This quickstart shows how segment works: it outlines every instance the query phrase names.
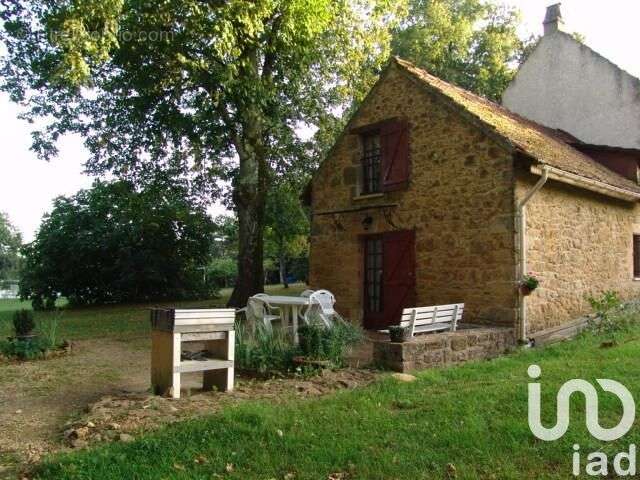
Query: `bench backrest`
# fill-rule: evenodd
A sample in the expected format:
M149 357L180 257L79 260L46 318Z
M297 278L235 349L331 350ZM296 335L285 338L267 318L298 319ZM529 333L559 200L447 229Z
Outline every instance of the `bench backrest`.
M444 329L450 327L454 332L457 324L462 318L464 307L464 302L458 304L454 304L434 306L407 308L403 309L400 325L412 328L412 335L417 327L428 326L440 326Z

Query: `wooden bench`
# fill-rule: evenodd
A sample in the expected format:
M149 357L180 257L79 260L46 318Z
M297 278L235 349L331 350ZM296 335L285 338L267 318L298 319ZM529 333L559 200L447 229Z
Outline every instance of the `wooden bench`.
M181 310L165 309L153 309L151 313L152 337L151 378L154 393L162 395L168 394L174 398L180 398L181 374L191 372L203 372L203 389L207 390L215 387L223 392L233 390L234 378L234 359L235 333L234 329L235 309L185 309ZM194 360L182 360L182 346L183 342L198 342L203 344L206 352L205 358Z
M453 332L457 330L457 324L462 318L464 307L464 303L445 305L407 308L403 309L400 325L404 327L410 327L412 337L416 334L449 330ZM388 332L388 330L383 330L383 332Z

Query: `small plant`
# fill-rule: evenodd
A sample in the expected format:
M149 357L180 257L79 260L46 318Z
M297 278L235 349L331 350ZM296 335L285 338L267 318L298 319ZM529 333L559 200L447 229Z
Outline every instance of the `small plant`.
M348 322L340 322L336 323L330 328L316 322L313 322L308 325L301 326L299 330L299 340L300 354L308 359L320 361L325 360L329 361L335 366L343 366L345 354L348 348L361 342L365 335L360 328Z
M40 319L37 324L37 329L38 335L42 342L48 346L48 348L56 348L61 344L58 334L58 330L61 312L55 312L54 314L46 318Z
M278 329L267 329L263 324L257 324L254 332L249 331L244 323L236 322L235 364L239 369L257 372L263 374L278 372L287 372L292 368L293 358L296 354L297 350L285 333Z
M24 309L15 312L13 318L13 323L15 335L17 338L29 336L32 332L35 326L34 316L32 311Z
M1 344L0 345L0 349L5 356L11 358L16 358L22 360L30 360L42 357L46 351L48 347L42 343L42 339L34 338L22 339L18 338L14 338Z
M391 342L405 342L411 339L411 332L410 328L398 325L394 325L389 327L389 333Z
M591 296L586 298L596 314L596 320L590 323L590 329L596 333L603 334L612 335L619 331L625 330L629 327L628 315L622 315L621 302L616 291L606 291L597 297Z
M521 291L523 295L528 295L539 287L540 281L536 276L531 273L527 274L529 275L524 275L519 285Z

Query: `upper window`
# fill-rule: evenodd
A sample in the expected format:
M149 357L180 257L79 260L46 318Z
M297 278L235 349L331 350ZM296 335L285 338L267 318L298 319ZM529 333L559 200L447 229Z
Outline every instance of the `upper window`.
M402 119L395 118L357 128L352 131L360 135L362 142L362 181L360 193L364 195L403 189L408 185L409 171L409 132L408 123Z
M362 161L363 173L363 183L362 194L371 194L380 192L381 181L381 161L380 138L379 132L375 132L367 134L362 137L363 149L363 157Z

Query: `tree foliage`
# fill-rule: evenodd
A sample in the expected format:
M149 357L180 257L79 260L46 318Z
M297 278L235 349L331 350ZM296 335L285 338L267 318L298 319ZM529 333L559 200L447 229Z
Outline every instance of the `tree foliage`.
M299 193L295 185L290 182L284 181L271 189L268 197L266 211L265 248L267 257L272 257L278 266L280 282L287 288L287 280L288 276L287 265L291 259L308 256L309 219L300 202Z
M127 181L104 182L96 181L91 189L82 190L70 197L60 197L55 200L53 210L44 220L33 242L24 247L25 263L20 284L21 298L33 300L34 307L51 306L58 294L66 296L72 304L80 304L186 298L203 294L202 269L208 262L212 223L204 209L187 196L186 187L159 181L139 191Z
M332 111L364 96L389 53L390 29L402 11L403 1L392 0L169 0L160 2L145 0L2 0L3 37L8 53L1 67L4 80L1 87L13 100L27 105L26 118L45 117L50 124L35 133L33 147L44 159L56 154L55 141L64 132L82 133L91 156L87 168L97 174L108 172L137 183L145 183L159 171L189 178L194 186L217 196L219 179L231 180L239 225L238 279L231 303L242 304L247 296L262 289L263 230L266 199L272 175L308 159L309 146L298 138L295 130L302 125L321 126Z
M393 52L441 78L494 100L498 101L514 75L517 64L526 45L519 38L516 31L520 21L518 11L512 8L481 0L411 0L408 18L394 31Z
M11 223L7 214L0 212L0 280L16 279L20 261L19 251L22 244L22 240L21 235L15 227Z

